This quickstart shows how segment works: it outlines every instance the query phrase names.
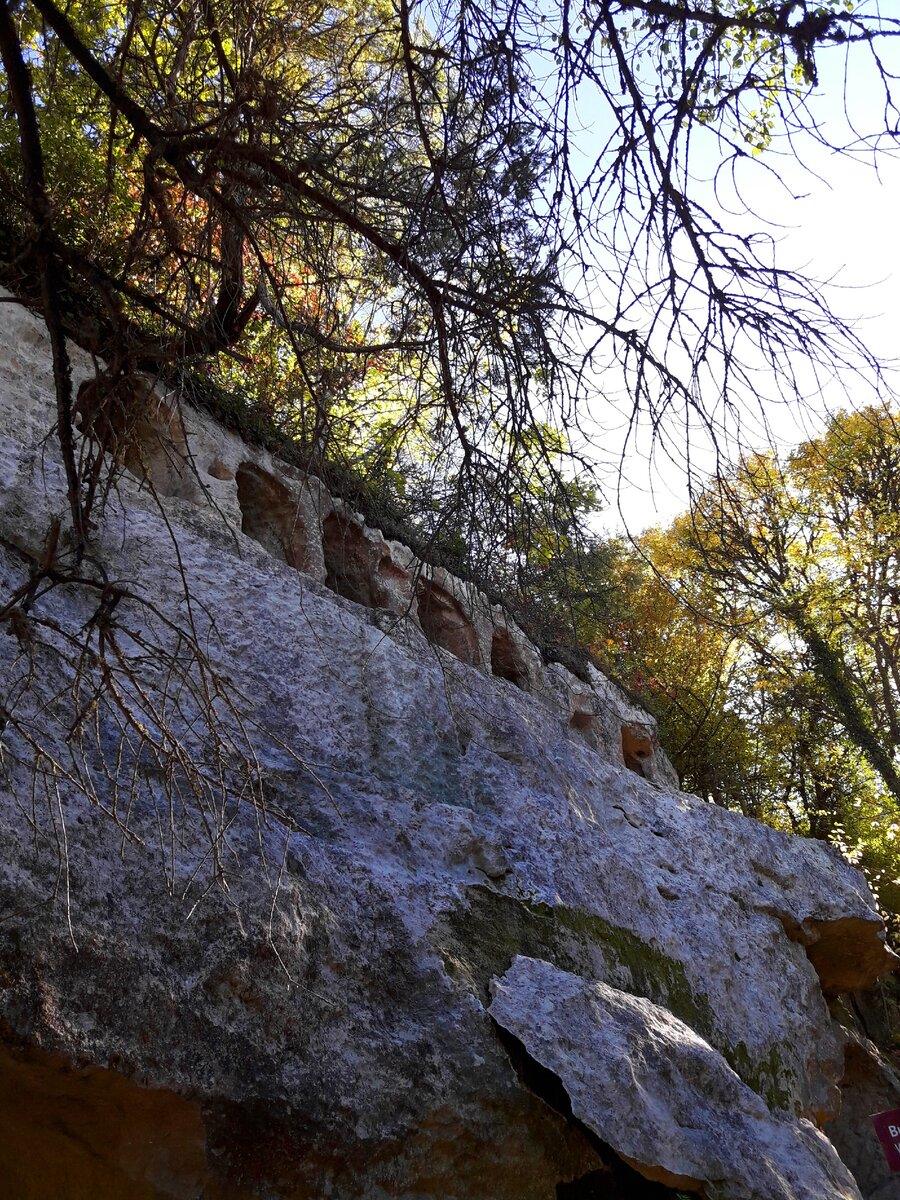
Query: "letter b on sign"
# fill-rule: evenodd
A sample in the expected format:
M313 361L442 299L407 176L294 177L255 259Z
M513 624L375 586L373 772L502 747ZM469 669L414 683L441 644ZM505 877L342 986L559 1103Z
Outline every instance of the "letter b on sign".
M900 1172L900 1109L896 1109L873 1115L871 1119L876 1133L880 1141L890 1169L894 1172Z

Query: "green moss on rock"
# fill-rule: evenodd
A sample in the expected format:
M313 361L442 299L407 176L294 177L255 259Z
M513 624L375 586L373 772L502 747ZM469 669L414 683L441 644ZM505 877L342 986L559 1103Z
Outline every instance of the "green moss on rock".
M449 974L465 982L488 1005L490 980L505 973L517 955L542 959L583 978L599 978L610 985L660 1004L720 1051L736 1073L773 1108L797 1108L794 1073L784 1063L778 1048L773 1045L765 1059L754 1058L743 1041L734 1046L724 1045L708 997L692 988L683 963L630 931L586 911L503 894L479 883L468 888L465 902L448 911L432 938Z
M790 1109L798 1115L802 1115L802 1107L797 1100L794 1086L795 1072L784 1065L778 1046L771 1046L768 1055L762 1059L753 1058L745 1044L742 1040L734 1046L720 1046L721 1052L737 1075L765 1100L770 1109Z

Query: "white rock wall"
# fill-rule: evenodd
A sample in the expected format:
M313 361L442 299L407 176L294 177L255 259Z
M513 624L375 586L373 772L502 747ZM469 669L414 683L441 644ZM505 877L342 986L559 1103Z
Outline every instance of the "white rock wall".
M789 837L679 792L648 719L597 674L588 687L556 663L545 667L520 632L472 590L363 526L319 486L187 409L182 413L193 472L178 462L166 397L162 442L148 432L136 466L118 481L82 569L88 583L55 588L8 622L0 643L0 698L17 719L5 729L0 819L0 1038L31 1071L36 1054L96 1081L100 1069L191 1108L193 1166L176 1169L172 1137L137 1154L118 1144L99 1165L107 1195L421 1197L485 1200L640 1195L644 1179L707 1189L708 1196L769 1200L859 1194L817 1125L837 1112L845 1041L823 993L865 985L893 965L865 880L825 845ZM6 351L0 354L0 596L21 586L65 497L49 428L53 418L46 342L37 319L7 303L0 307ZM697 1103L713 1131L738 1101L746 1111L741 1135L759 1170L708 1177L658 1043L659 1025L691 1031L699 1061L715 1064L716 1089L698 1080ZM631 1023L632 1084L666 1130L666 1155L639 1134L640 1113L621 1084L621 1052L600 1006L569 1033L585 1051L575 1078L552 1061L555 1025L537 1028L549 978L568 980L579 994L620 997ZM533 1059L557 1074L577 1119L527 1084L498 1032L498 989L521 961L536 962L529 999L503 1018ZM101 646L123 690L118 708L107 689L72 691L73 675ZM123 726L122 710L178 712L171 720L188 758L172 758L162 725ZM34 1137L59 1138L56 1110L26 1071L35 1100ZM224 690L212 706L233 744L217 751L206 706L212 684ZM624 765L622 728L645 740L640 772ZM500 630L507 639L493 659L518 682L490 674L491 647ZM41 1151L19 1173L50 1171L54 1155ZM86 1081L84 1105L105 1111ZM202 671L190 657L191 640L204 650Z

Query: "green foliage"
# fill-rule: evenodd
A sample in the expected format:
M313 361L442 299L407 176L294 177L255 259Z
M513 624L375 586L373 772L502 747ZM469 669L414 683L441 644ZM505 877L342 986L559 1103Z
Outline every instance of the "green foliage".
M494 120L489 110L501 100L495 59L487 54L465 82L421 22L385 3L311 7L267 0L241 5L97 4L81 0L47 22L33 5L20 6L18 34L31 77L55 243L101 328L91 347L106 358L128 356L132 365L165 371L177 362L202 362L225 391L237 388L311 452L384 473L402 491L405 458L460 467L459 440L466 460L507 452L507 470L518 452L516 429L505 427L504 446L492 434L504 412L496 380L522 374L514 388L533 388L541 337L535 309L555 275L529 205L543 162L528 121ZM30 222L16 108L0 75L0 183L12 225L27 244ZM74 335L91 341L87 322ZM503 62L506 83L515 64Z
M687 787L710 799L798 833L829 840L862 866L894 921L900 913L900 792L897 773L900 725L900 423L892 409L872 408L835 417L821 437L805 443L782 461L769 454L749 458L697 499L690 513L622 552L615 575L624 610L617 630L598 628L593 643L607 664L658 715L666 744Z
M681 109L681 120L695 120L702 125L716 125L739 136L755 156L768 149L780 123L781 106L786 98L802 98L817 81L816 54L818 40L836 17L853 13L852 0L830 0L791 21L791 5L754 0L725 0L705 10L699 6L689 10L678 5L635 4L628 35L652 63L658 78L658 93Z

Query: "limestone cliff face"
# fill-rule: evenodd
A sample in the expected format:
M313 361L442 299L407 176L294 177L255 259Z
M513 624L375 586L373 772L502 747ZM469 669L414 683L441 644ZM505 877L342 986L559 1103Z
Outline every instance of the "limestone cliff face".
M845 1038L825 998L869 983L893 966L865 880L824 845L789 837L681 793L649 719L597 673L587 683L542 660L519 631L473 590L369 529L313 481L280 466L201 415L158 396L109 445L125 466L77 579L32 596L9 616L0 643L3 768L0 790L0 1191L14 1199L311 1197L500 1200L674 1195L677 1191L744 1200L859 1197L857 1184L827 1138L844 1066ZM61 469L45 436L54 418L49 363L41 322L7 303L0 366L0 595L24 587L65 495Z

